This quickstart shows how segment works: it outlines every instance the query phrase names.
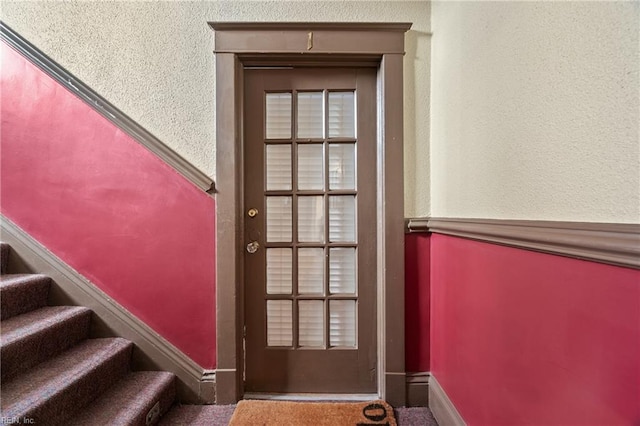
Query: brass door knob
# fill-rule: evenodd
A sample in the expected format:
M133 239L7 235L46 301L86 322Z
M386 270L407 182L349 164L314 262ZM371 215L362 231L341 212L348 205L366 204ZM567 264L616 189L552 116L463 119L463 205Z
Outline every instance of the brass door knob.
M247 252L251 254L253 254L257 252L260 246L260 245L257 241L253 241L249 243L248 243L246 247Z
M258 213L258 209L254 208L250 208L247 213L247 215L251 218L256 217Z

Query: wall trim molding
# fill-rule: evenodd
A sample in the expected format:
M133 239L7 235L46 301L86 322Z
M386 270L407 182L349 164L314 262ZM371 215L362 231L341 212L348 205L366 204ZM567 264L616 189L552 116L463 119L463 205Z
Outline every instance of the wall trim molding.
M135 345L132 357L132 366L134 370L162 370L171 372L177 376L178 397L181 402L200 403L215 403L215 371L204 369L139 319L133 315L76 271L48 250L5 216L0 214L0 238L11 246L10 269L17 271L31 273L39 273L49 276L53 281L49 298L50 303L80 305L91 309L93 313L91 335L95 337L108 336L118 336L132 341Z
M261 55L267 53L284 55L294 59L293 64L297 64L296 56L316 56L320 54L336 54L361 57L366 55L378 57L385 54L404 54L404 33L409 30L412 24L408 23L301 22L209 22L210 27L215 31L215 54L230 53L238 55L255 54Z
M423 407L428 406L429 398L429 384L431 376L430 372L407 372L406 375L407 401L407 406L412 407Z
M403 33L409 30L412 24L403 22L392 23L386 22L266 22L259 25L261 30L279 31L296 30L345 31L394 31ZM256 22L246 22L223 21L219 22L210 22L209 24L215 31L255 31L256 27Z
M143 127L105 99L52 59L10 28L4 22L0 21L0 38L11 47L44 72L82 100L88 105L158 157L195 185L204 191L211 194L215 192L215 186L214 181L165 144Z
M435 377L431 374L429 382L429 407L439 425L456 426L466 426L466 423L448 396Z
M443 218L411 218L406 221L408 232L428 232L466 238L530 250L636 269L640 269L640 224L602 223L522 220Z

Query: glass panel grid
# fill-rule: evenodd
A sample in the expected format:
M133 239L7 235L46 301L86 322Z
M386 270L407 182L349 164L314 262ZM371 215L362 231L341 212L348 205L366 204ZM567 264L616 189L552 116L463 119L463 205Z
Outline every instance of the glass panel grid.
M292 334L293 323L292 318L292 300L267 300L267 346L292 346L293 343Z
M286 300L267 300L267 337L269 346L293 346L294 340L300 348L319 349L330 347L353 348L357 347L357 247L326 247L327 242L356 244L356 195L330 195L327 190L356 191L356 142L325 142L298 143L294 152L290 144L268 144L266 148L266 190L322 191L326 195L296 194L267 197L267 241L294 243L289 248L267 248L267 294L293 294L293 274L295 273L297 292L305 301L292 296ZM297 92L296 119L296 136L301 139L340 138L356 138L355 92ZM285 124L280 124L281 132L267 130L267 138L287 139L291 137L291 93L280 94L280 98L273 97L271 108L267 105L267 111L288 110L288 120L277 114ZM317 244L323 247L298 247L292 237L293 219L297 222L297 242ZM327 300L326 291L333 295L351 295L349 300ZM293 303L296 303L297 331L292 320L294 314ZM292 153L296 162L292 177ZM292 211L292 201L295 201L297 211ZM272 124L272 129L278 127L276 119Z
M266 139L291 139L291 123L292 97L292 93L266 93Z

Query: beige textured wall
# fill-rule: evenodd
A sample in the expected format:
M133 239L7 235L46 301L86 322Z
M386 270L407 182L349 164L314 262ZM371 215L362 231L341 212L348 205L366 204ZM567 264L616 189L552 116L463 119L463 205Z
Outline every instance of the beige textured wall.
M430 64L429 59L430 4L424 1L416 2L387 1L383 2L364 2L321 1L311 2L262 1L256 2L237 1L171 2L113 1L89 2L3 1L0 16L3 21L207 174L215 178L215 104L213 35L206 21L358 21L413 22L413 29L407 35L407 54L405 58L406 212L408 216L425 215L429 212L428 161Z
M639 78L640 66L640 2L438 2L432 3L432 42L431 203L433 216L556 220L635 223L640 222L640 163L639 140L640 94Z

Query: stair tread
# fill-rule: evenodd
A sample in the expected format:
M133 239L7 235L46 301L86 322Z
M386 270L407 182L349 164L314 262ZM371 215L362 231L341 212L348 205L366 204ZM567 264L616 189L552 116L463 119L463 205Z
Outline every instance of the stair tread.
M84 341L54 358L41 363L23 374L16 377L3 384L2 389L2 406L3 416L12 417L24 413L29 409L42 403L60 393L64 387L70 387L86 376L96 367L106 360L114 357L122 351L129 349L133 345L130 341L120 338L105 338L103 339L92 339Z
M48 306L6 319L1 322L2 328L2 334L0 338L1 345L3 348L20 340L41 333L50 327L54 326L72 318L91 314L91 310L85 307L67 306Z
M48 276L36 274L8 274L0 276L0 319L4 320L11 317L33 310L46 305L51 281Z
M0 289L4 289L7 287L23 284L35 281L50 280L48 276L40 274L4 274L0 276Z
M142 371L130 373L84 409L82 413L68 421L65 425L121 425L144 424L146 415L153 406L160 400L162 393L168 389L172 397L175 390L169 389L172 385L175 377L172 373L156 371ZM171 402L167 402L164 410L168 409Z

